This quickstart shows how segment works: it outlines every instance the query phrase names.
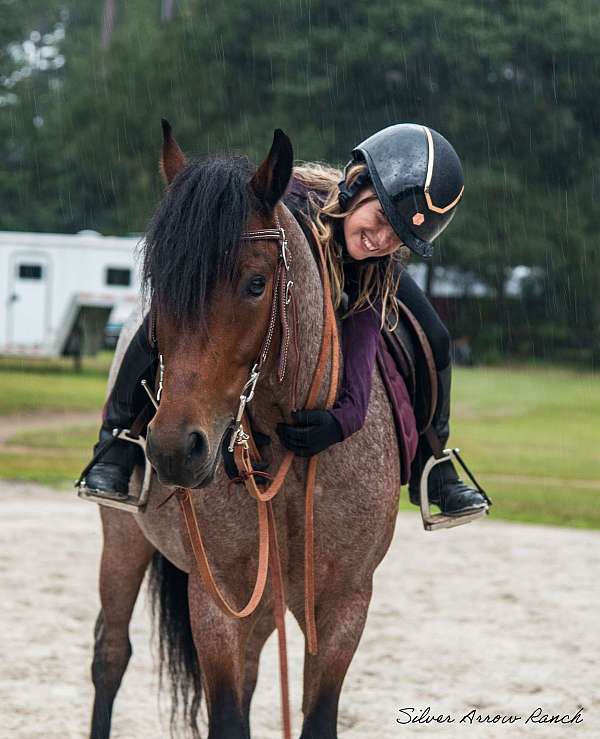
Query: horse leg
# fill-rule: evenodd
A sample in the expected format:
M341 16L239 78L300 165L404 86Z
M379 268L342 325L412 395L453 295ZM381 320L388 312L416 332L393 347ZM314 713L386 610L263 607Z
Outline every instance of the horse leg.
M129 622L144 574L154 551L153 547L143 535L132 515L104 507L101 512L104 539L100 571L100 591L101 609L97 618L94 635L94 655L92 665L92 676L95 692L90 735L91 739L109 739L113 704L132 651L129 639Z
M339 699L344 678L358 645L365 625L372 590L370 581L360 588L344 593L332 593L320 598L316 608L316 622L318 638L318 654L314 656L305 651L303 704L302 708L304 717L303 727L300 739L337 739L337 716Z
M271 612L265 611L258 620L247 640L244 669L244 679L242 701L242 708L246 721L246 726L249 737L250 735L250 708L251 702L258 678L258 672L260 656L265 643L275 628L275 623Z
M249 626L246 622L231 618L222 613L212 602L206 592L197 573L190 573L188 591L193 638L200 663L207 708L209 728L208 739L250 739L249 724L243 702L244 674L244 663Z

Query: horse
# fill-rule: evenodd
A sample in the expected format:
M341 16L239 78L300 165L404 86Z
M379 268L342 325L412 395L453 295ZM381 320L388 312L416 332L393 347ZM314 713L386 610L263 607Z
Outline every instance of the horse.
M150 223L144 250L144 271L156 311L156 337L164 366L159 405L147 431L147 455L155 470L146 508L135 514L101 506L100 512L104 539L100 567L100 611L96 622L92 676L95 691L90 738L109 739L114 700L131 655L128 627L134 605L147 570L159 629L161 669L169 673L173 702L171 728L183 722L194 737L200 737L197 717L202 698L206 701L209 739L250 739L250 703L256 685L261 649L275 628L270 580L261 604L248 619L231 619L212 600L195 564L180 510L169 496L174 488L188 488L217 584L231 604L245 603L256 576L258 543L255 501L237 487L232 491L221 461L221 451L246 380L268 328L279 246L272 240L244 241L243 233L283 226L291 255L297 323L296 352L290 350L283 379L276 372L283 331L276 327L270 352L252 398L252 427L271 436L270 455L274 470L288 453L273 432L277 422L291 423L295 400L303 408L316 363L324 323L322 282L312 246L281 199L292 176L293 154L290 138L277 129L268 155L256 170L244 156L220 156L188 161L164 121L160 168L168 187ZM400 459L392 412L377 366L364 428L320 453L314 496L314 610L318 639L317 654L305 647L301 739L336 738L338 705L344 678L361 638L372 594L373 573L389 548L394 531L400 491ZM306 638L304 575L305 481L309 459L296 456L278 495L272 500L286 603ZM137 325L134 320L121 334L109 379L109 393L125 349ZM323 387L316 400L322 408L327 395ZM337 345L337 361L344 361Z

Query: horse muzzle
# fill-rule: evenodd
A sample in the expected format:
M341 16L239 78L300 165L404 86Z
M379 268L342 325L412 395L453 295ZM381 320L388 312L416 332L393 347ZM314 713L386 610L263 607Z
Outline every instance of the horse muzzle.
M213 455L210 446L206 433L200 429L185 428L176 432L149 428L146 443L146 452L149 460L156 472L161 483L170 487L196 488L208 485L213 480L218 460L219 445Z

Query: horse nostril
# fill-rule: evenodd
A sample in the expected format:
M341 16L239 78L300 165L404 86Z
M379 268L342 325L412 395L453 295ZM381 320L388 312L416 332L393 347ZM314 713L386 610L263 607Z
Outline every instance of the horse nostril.
M197 457L202 455L205 450L205 444L204 435L200 432L192 432L189 434L186 452L188 457Z

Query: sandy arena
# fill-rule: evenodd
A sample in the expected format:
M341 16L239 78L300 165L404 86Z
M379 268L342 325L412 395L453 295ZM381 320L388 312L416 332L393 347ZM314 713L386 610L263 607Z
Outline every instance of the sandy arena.
M340 706L339 735L345 739L389 739L397 737L547 738L600 737L599 628L600 532L564 529L486 521L452 530L425 533L416 514L401 514L389 554L376 573L375 592L362 641L346 680ZM2 621L0 632L0 736L12 739L62 739L86 737L93 693L89 673L92 650L92 628L98 608L97 569L101 542L97 506L77 500L71 491L59 492L31 484L0 482L0 569L2 584ZM157 700L157 681L150 641L150 617L142 594L131 625L134 654L116 702L112 739L162 739L168 736L168 697ZM276 641L273 635L265 649L252 711L253 736L259 739L281 739ZM303 641L296 623L288 617L294 737L299 737ZM581 706L581 723L561 725L525 722L538 706L546 713L573 716ZM511 724L471 724L461 718L474 709L481 715L521 716ZM433 715L449 715L453 723L397 723L429 707Z

